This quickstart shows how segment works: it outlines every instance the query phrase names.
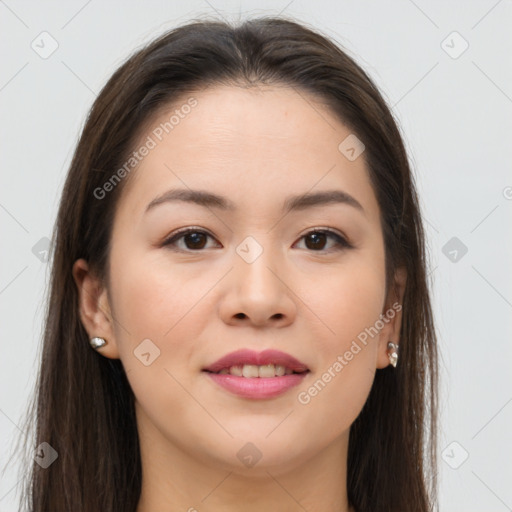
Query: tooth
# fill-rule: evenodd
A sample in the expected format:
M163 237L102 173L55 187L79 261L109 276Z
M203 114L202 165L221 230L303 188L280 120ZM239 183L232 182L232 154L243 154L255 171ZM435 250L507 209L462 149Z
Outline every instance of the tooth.
M285 375L285 367L281 365L276 365L275 368L275 375L277 376L281 376Z
M244 365L242 368L242 373L243 377L250 378L258 377L259 376L258 367L257 365Z
M263 377L265 378L270 377L274 377L275 375L274 366L273 364L269 364L267 365L263 365L258 367L258 369L259 377Z
M232 375L241 377L242 375L242 367L240 366L232 366L230 369L230 374Z
M229 374L240 377L251 378L270 378L278 376L289 375L294 371L281 365L267 364L269 365L243 365L233 366L229 368L225 368L218 372L220 374Z

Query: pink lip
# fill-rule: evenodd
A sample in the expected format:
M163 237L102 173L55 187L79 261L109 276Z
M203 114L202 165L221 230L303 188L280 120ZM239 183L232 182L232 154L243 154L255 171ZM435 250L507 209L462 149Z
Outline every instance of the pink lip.
M209 366L202 369L215 374L222 370L233 366L254 365L258 366L271 364L283 366L297 372L305 372L309 369L306 365L290 355L277 350L269 349L259 353L248 349L241 349L224 356Z
M262 378L259 377L251 378L240 377L228 374L206 373L212 380L225 389L241 397L255 399L262 399L275 397L285 392L289 389L299 384L302 380L309 372L305 372L300 374L293 374L276 377Z
M260 399L269 398L280 395L289 389L299 384L309 371L307 366L292 356L280 351L269 349L259 353L248 349L242 349L226 355L207 367L203 369L212 380L225 389L237 395L245 398ZM257 377L251 378L241 377L229 374L218 374L222 370L233 366L254 365L260 366L269 364L279 365L298 373L280 376L264 378Z

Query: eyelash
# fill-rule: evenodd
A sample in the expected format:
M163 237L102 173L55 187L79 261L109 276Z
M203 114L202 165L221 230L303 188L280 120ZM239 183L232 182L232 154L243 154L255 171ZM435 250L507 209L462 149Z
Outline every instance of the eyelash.
M309 235L313 233L321 233L329 236L334 239L335 239L337 247L329 249L324 249L316 251L314 250L309 250L309 252L326 253L330 253L334 251L339 251L353 248L353 246L343 237L333 230L326 228L315 228L304 234L300 239L301 240ZM175 244L179 240L188 234L193 233L200 233L206 235L211 238L215 238L211 234L201 229L192 227L188 227L179 230L170 235L161 246L165 247L169 247ZM193 249L179 249L175 247L170 249L181 252L195 253L203 252L206 249L191 250Z

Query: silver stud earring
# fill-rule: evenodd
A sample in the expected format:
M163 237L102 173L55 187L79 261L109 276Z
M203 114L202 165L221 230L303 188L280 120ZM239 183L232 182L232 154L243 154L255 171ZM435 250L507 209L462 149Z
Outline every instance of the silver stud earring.
M390 363L393 367L396 367L398 358L398 345L392 342L388 342L387 346L388 348L388 356Z
M91 347L97 350L107 344L107 342L104 338L98 337L93 337L90 341L90 343Z

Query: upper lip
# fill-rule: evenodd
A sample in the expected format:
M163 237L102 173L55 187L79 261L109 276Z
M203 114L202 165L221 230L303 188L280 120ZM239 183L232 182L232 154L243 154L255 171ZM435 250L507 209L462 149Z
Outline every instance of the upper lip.
M259 352L247 349L241 349L224 356L202 370L217 373L223 369L232 367L233 366L254 365L258 366L271 364L283 366L297 372L304 372L309 370L306 365L290 355L281 351L270 349Z

